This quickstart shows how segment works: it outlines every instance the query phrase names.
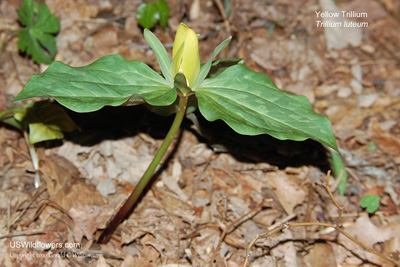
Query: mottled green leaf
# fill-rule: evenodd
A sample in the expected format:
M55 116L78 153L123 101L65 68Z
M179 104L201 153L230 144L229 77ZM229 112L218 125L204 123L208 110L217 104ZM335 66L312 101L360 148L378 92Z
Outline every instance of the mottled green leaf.
M243 59L233 58L223 58L221 59L215 60L212 64L211 68L207 76L207 78L213 78L217 76L223 72L223 71L232 66L239 64L243 64L244 62L244 60Z
M268 134L279 139L288 139L299 141L311 138L337 150L336 142L332 130L330 122L327 117L314 112L310 103L306 97L294 95L284 92L277 88L265 74L255 72L243 65L239 64L228 68L215 78L206 79L195 92L198 102L200 111L207 120L212 121L219 119L224 121L238 133L248 135Z
M15 101L46 95L54 98L60 103L68 108L77 112L89 112L97 110L107 105L114 106L118 106L129 100L132 96L139 103L138 99L142 99L152 105L160 106L173 104L177 96L176 90L169 86L165 80L157 73L145 64L138 61L128 61L118 55L110 55L102 58L87 66L74 68L59 62L53 62L44 73L39 75L33 75L24 88L22 92L16 97Z

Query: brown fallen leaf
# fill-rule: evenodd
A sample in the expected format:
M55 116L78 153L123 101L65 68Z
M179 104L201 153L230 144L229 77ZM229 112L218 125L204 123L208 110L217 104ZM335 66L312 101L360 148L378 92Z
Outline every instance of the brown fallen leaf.
M104 255L99 255L99 257L96 264L96 267L107 267L108 265L104 257L102 256Z
M372 136L371 137L374 142L379 146L381 147L383 151L393 156L395 156L400 155L400 140L381 128L379 124L378 118L374 118L370 120L369 128L369 132L370 132Z
M309 252L307 255L305 255L303 259L307 267L308 266L330 267L333 267L337 266L337 265L333 251L332 247L328 244L324 243L315 243L313 247Z
M275 194L279 200L284 209L287 214L292 214L295 206L299 205L304 202L306 197L306 193L300 187L291 176L288 176L284 171L279 171L274 173L267 173L266 175L268 179L266 184L271 188L272 188Z
M41 161L40 170L46 183L47 189L51 200L66 211L69 211L71 207L76 207L88 205L104 205L103 198L93 185L87 184L80 180L78 180L79 175L79 171L74 165L64 158L55 154L47 158L41 151L40 154Z
M361 242L366 246L372 248L379 243L379 244L384 243L388 241L393 238L400 238L400 224L396 223L390 224L384 227L379 227L373 224L369 218L367 213L363 213L356 221L355 223L348 227L344 229L347 233ZM355 243L343 235L339 235L338 242L357 255L362 258L372 262L379 265L389 264L387 261L371 253L367 252Z
M83 236L86 236L88 240L92 240L94 234L97 229L106 227L106 224L110 218L113 214L115 208L108 206L93 206L85 205L87 206L73 207L71 208L68 213L74 221L74 239L78 242L82 241Z

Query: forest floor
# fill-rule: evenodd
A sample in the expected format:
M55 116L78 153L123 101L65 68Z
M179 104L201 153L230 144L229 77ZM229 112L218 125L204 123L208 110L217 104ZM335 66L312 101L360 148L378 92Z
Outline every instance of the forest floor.
M137 183L164 138L172 119L154 115L141 106L104 109L86 114L69 113L82 130L66 135L64 139L39 145L41 186L35 189L33 168L23 134L13 128L0 123L0 266L242 266L248 256L249 266L394 266L394 264L367 251L334 229L318 226L290 227L290 223L311 222L336 223L339 211L326 189L327 171L332 169L329 150L311 139L303 142L280 141L265 135L248 137L237 134L222 122L209 122L202 120L195 124L186 119L179 135L149 189L129 217L119 227L109 242L104 245L97 244L96 239ZM357 0L335 1L338 9L368 16L346 19L360 23L355 27L320 27L322 11L333 12L331 0L272 1L240 0L188 1L168 0L171 13L166 30L157 25L152 31L165 44L170 54L177 26L182 21L199 33L200 57L206 61L220 42L232 35L231 44L222 53L223 57L243 58L245 65L258 72L266 73L278 87L287 92L306 96L316 111L330 119L348 173L348 184L344 195L338 195L336 181L331 179L330 188L336 201L344 208L340 228L363 244L400 262L400 24L399 1ZM118 54L129 60L140 60L159 71L156 57L144 39L142 30L137 23L135 13L141 0L53 0L45 2L62 24L57 39L58 52L56 59L74 67L87 65L105 55ZM41 73L48 66L35 64L30 57L18 52L16 31L20 26L16 12L20 0L0 1L0 111L20 105L12 102L33 73ZM369 194L380 195L380 207L370 215L360 205L361 198ZM261 238L253 244L250 255L246 251L249 245L257 237L282 226L286 228L267 239ZM22 247L25 244L37 244L32 248Z

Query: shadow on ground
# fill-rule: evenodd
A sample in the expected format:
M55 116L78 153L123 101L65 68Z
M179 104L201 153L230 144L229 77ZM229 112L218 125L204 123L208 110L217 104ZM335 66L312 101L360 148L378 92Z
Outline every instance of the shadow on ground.
M317 142L312 140L308 140L300 142L287 140L284 141L276 139L268 135L248 136L241 135L235 132L227 125L223 121L209 122L196 112L197 121L194 125L193 120L185 119L182 126L187 130L192 131L198 138L200 142L207 143L214 151L222 153L230 153L239 160L245 162L266 162L279 168L294 167L305 165L309 165L318 167L325 172L329 169L329 165L326 148ZM85 146L90 146L99 143L104 140L116 140L122 138L136 135L141 132L146 133L156 139L163 139L167 133L173 121L173 116L165 117L157 115L149 111L142 105L138 106L126 107L106 107L96 112L84 113L76 113L66 110L72 119L79 125L82 131L66 134L66 139L78 144Z

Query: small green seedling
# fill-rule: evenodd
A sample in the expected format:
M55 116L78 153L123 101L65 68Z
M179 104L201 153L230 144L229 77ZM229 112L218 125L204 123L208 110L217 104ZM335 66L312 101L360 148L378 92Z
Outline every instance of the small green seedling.
M56 41L53 35L58 33L60 28L60 22L55 16L51 14L49 8L45 3L39 4L33 0L24 0L21 7L17 11L21 24L27 28L25 28L20 30L18 34L19 39L18 44L18 49L32 56L33 60L38 63L50 64L57 53Z
M0 112L0 120L18 129L23 132L26 142L28 146L35 172L35 187L37 188L40 184L40 179L38 171L39 169L39 159L34 144L44 141L57 139L61 139L64 137L63 132L70 132L75 130L78 128L74 122L70 118L61 107L46 100L47 101L33 102L28 104L23 107L14 108Z
M165 108L166 112L175 111L176 115L171 127L153 160L128 199L112 220L99 239L99 243L107 242L116 228L130 211L144 190L179 129L184 116L198 108L200 112L208 121L223 120L236 132L246 135L268 134L282 140L288 139L299 141L312 138L337 151L337 146L330 122L327 117L314 112L310 103L306 97L286 93L277 88L267 75L253 71L242 64L242 60L224 59L212 63L218 54L230 43L230 37L217 46L209 62L200 65L198 35L184 24L179 24L174 43L171 62L166 50L162 44L150 30L144 29L144 36L158 59L162 75L140 61L128 61L118 55L106 56L87 66L74 68L59 62L53 62L44 73L32 76L22 91L16 97L15 101L46 95L52 97L61 104L77 112L91 112L106 106L135 105L144 103L153 108Z
M363 196L360 202L360 205L361 207L366 209L366 210L369 214L373 214L376 210L377 211L380 205L380 198L378 195L371 194Z
M168 19L170 14L170 10L168 4L165 0L156 0L156 3L147 2L149 3L144 3L139 6L137 10L137 15L136 13L137 20L140 26L147 29L151 29L155 26L157 22L165 29L166 28Z
M370 152L375 151L377 148L377 146L375 142L374 141L370 141L369 146L368 144L367 150Z

